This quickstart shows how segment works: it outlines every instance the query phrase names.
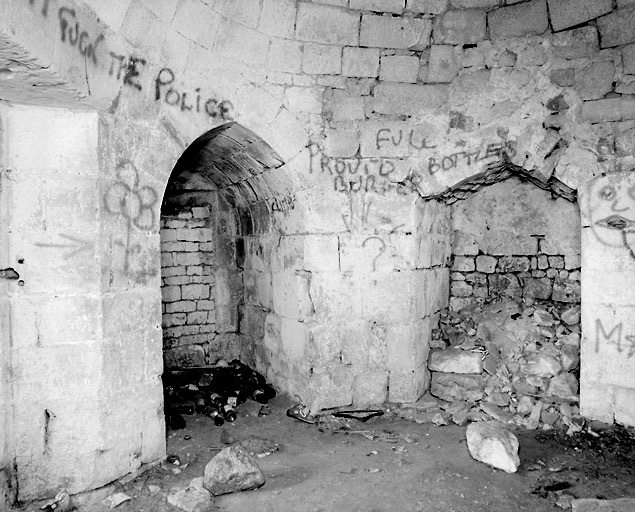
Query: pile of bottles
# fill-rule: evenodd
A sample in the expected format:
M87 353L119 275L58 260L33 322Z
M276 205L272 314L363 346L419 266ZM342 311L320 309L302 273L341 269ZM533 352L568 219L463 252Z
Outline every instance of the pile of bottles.
M211 418L215 425L221 426L226 422L233 422L237 419L236 408L249 399L265 405L276 396L276 391L261 374L238 360L211 367L200 367L166 371L163 376L164 383L166 419L171 430L183 429L187 424L182 415L202 414Z

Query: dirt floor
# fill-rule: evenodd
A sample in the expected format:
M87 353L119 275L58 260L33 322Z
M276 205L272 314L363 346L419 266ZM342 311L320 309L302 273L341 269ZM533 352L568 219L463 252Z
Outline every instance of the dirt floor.
M166 502L167 495L186 487L191 479L202 475L207 462L230 442L238 442L256 454L257 462L267 478L261 489L216 497L214 503L217 511L297 512L354 512L423 511L464 512L549 511L566 509L572 498L603 498L635 497L635 442L631 430L616 428L586 432L567 437L562 431L515 431L519 438L521 466L516 474L507 474L471 459L466 444L464 427L422 425L387 414L364 423L356 420L335 420L316 425L305 424L284 414L290 402L278 397L270 405L270 415L258 417L259 404L250 401L239 408L239 417L235 423L216 427L208 417L198 415L186 416L186 429L168 432L168 453L179 457L181 466L165 463L148 471L133 481L112 486L99 497L121 491L133 498L114 508L118 512L173 512L177 510ZM111 510L94 499L92 504L79 504L76 509L97 512Z

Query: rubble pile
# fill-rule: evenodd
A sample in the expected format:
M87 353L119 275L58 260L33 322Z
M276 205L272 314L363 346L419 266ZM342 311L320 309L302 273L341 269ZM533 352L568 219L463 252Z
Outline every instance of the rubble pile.
M427 415L438 424L451 421L464 426L468 421L491 420L523 426L529 429L547 429L561 424L575 431L583 421L579 418L578 399L580 332L580 305L552 302L535 302L529 305L511 300L502 300L480 306L476 305L459 311L444 313L434 334L428 365L431 372L431 394L439 400L431 400L416 412L421 420Z
M169 370L163 373L166 419L170 428L174 430L183 428L187 425L182 415L202 414L208 416L219 426L236 420L236 408L248 400L262 404L262 413L267 414L266 403L276 396L276 391L261 374L238 360L234 360L229 363L221 360L216 366L175 369Z

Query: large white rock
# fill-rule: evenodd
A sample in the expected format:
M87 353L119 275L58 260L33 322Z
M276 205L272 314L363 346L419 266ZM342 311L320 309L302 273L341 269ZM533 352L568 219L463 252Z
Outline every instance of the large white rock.
M513 473L517 471L520 461L518 454L518 441L515 435L508 430L499 423L494 421L489 422L471 423L467 428L466 435L468 448L471 455L474 459L509 473Z
M208 463L205 468L204 475L204 487L215 496L250 489L257 488L263 485L265 481L265 477L256 463L255 459L243 448L239 446L231 446L222 450L214 457Z

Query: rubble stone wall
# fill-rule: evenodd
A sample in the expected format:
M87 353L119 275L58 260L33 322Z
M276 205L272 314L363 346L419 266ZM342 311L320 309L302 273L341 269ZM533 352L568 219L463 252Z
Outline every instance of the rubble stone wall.
M580 303L580 217L577 205L559 197L555 197L529 183L511 179L482 189L465 200L453 203L453 260L451 277L450 304L455 311L478 300L482 302L502 298L531 302L535 299L569 303Z

